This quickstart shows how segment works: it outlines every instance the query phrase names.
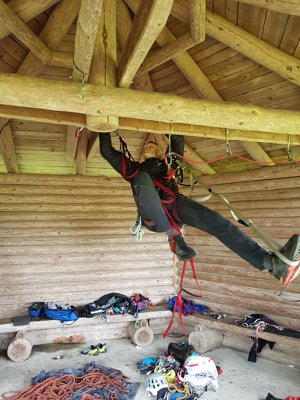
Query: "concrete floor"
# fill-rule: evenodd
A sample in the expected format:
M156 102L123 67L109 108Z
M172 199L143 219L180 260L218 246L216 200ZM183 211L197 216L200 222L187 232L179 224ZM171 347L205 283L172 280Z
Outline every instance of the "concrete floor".
M125 339L106 341L108 352L95 357L83 355L79 353L91 344L63 345L50 344L52 345L35 346L29 359L22 363L14 363L7 358L5 353L0 354L0 396L6 392L22 390L29 384L32 377L37 375L43 369L50 371L68 367L81 368L91 361L95 361L99 364L110 367L119 369L128 377L131 382L142 382L135 400L150 400L144 389L145 375L140 375L135 364L144 357L163 355L167 348L169 341L179 341L174 339L165 340L160 336L156 336L152 345L145 348L138 348ZM247 362L247 354L226 348L220 348L209 352L205 355L214 358L224 373L218 377L220 387L218 392L207 392L200 398L207 400L217 399L228 400L264 400L269 392L280 399L289 396L300 396L300 370L295 368L260 359L254 364Z

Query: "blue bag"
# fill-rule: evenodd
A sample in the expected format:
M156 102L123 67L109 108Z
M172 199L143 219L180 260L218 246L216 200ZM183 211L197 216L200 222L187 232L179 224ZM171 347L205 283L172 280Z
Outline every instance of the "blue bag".
M71 309L62 309L58 308L54 309L45 308L44 313L45 316L50 319L58 320L62 322L66 322L75 321L78 319L78 315L77 310L73 307L69 308Z
M45 306L45 303L43 302L35 302L31 304L32 305L28 307L28 314L31 318L35 318L34 319L43 317L44 310Z

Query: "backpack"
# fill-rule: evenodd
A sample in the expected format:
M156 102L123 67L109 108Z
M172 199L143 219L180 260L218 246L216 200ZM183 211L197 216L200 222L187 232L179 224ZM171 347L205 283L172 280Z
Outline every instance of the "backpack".
M79 316L77 311L73 306L69 306L71 307L67 309L60 308L62 307L58 307L55 309L49 308L45 308L44 310L44 314L47 318L61 321L62 322L75 322L78 318Z
M36 319L38 318L42 318L44 313L45 303L43 302L33 302L28 308L28 313L29 317Z
M69 322L76 321L79 316L77 311L74 306L65 305L61 306L57 304L51 302L47 304L43 302L34 302L28 308L28 313L30 317L35 319L39 318L43 318L45 317L51 319L59 320L63 322Z
M122 294L112 292L114 293L109 293L102 296L98 299L93 302L86 305L82 308L80 315L88 318L96 316L101 316L105 318L108 312L110 311L114 314L120 314L131 313L130 298Z
M152 303L149 298L146 297L139 293L136 293L135 295L130 298L130 300L132 312L136 318L138 316L138 312L151 306L152 306Z

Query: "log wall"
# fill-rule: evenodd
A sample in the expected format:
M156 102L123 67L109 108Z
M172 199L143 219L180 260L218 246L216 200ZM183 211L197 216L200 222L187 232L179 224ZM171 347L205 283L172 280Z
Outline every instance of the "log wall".
M274 294L283 289L281 284L267 272L261 272L251 266L228 249L214 237L195 229L186 228L186 241L193 246L197 253L195 261L198 278L202 289L202 298L196 298L183 293L183 295L199 303L207 305L214 311L218 311L238 317L243 317L247 314L257 313L264 314L282 326L300 330L299 303L285 302ZM300 233L300 166L294 165L282 167L267 167L263 169L226 174L222 176L203 176L203 182L217 192L225 195L232 205L246 217L283 245L295 233ZM251 348L245 345L245 338L226 333L224 344L247 351ZM292 300L300 299L300 276L291 283L284 297ZM215 198L203 204L235 222L226 208ZM184 287L193 293L199 294L189 269L185 276ZM264 246L261 240L255 235L251 229L238 225L246 234L254 238ZM207 194L207 190L197 185L193 192L192 197ZM266 349L263 353L272 358L276 351L276 346L272 352ZM182 264L178 262L178 280L181 273ZM274 356L274 360L279 360Z
M137 243L129 231L136 218L136 211L129 186L122 178L110 178L70 176L1 174L0 179L0 271L1 279L0 302L0 318L26 314L28 305L35 301L50 301L81 305L91 302L108 292L117 292L129 295L140 292L147 296L156 304L164 302L173 294L174 278L173 261L164 234L157 235L147 232L142 243Z

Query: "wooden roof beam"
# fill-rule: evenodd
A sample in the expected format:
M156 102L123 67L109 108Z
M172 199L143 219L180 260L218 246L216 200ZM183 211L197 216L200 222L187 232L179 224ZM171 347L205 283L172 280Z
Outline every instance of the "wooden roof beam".
M55 8L51 15L49 17L39 37L42 42L51 50L55 50L60 44L66 34L69 30L78 13L80 6L80 0L62 0ZM45 64L33 53L29 52L20 66L18 70L18 74L36 76L41 72Z
M221 42L252 60L274 72L295 84L300 85L300 60L285 53L272 46L221 17L206 9L206 34ZM186 4L181 1L174 2L171 14L183 22L189 25L189 16ZM185 6L186 12L183 12Z
M75 159L77 146L78 140L80 133L80 128L74 127L76 126L67 126L66 146L65 153L66 151L66 160L72 162L74 162Z
M240 28L223 18L207 10L206 25L206 33L210 36L242 54L279 75L295 84L300 85L300 60L297 59L277 49L251 34Z
M157 37L165 25L169 16L174 0L142 0L136 14L132 27L131 33L124 49L122 53L118 68L118 87L128 87L130 86L137 71Z
M33 121L51 123L84 127L86 122L84 114L68 112L61 112L21 107L17 107L0 105L0 117L4 117L0 121L0 129L5 118L18 119L28 121ZM230 140L241 140L249 142L288 144L289 138L289 134L284 132L280 133L263 132L233 129L229 132L230 136ZM152 132L156 134L164 134L170 130L170 124L165 122L149 121L141 119L136 119L119 117L119 128L121 129L139 132ZM221 128L200 126L202 125L180 124L175 123L173 126L174 131L186 136L210 138L221 140L225 142L225 130ZM290 135L290 142L291 146L300 145L300 135Z
M196 93L210 100L215 101L224 101L219 94L199 67L188 53L185 51L173 58L173 61L178 67L187 79L191 84ZM251 153L255 160L259 161L263 161L267 159L271 162L270 158L267 154L258 143L252 143L249 145L241 143L241 144L246 150L251 148ZM164 28L161 34L158 36L157 41L160 46L173 43L176 39L170 31L166 28ZM131 1L130 0L130 4L134 12L136 4Z
M196 93L197 93L202 97L208 98L212 100L218 101L222 100L222 99L217 92L203 72L200 69L191 56L187 52L183 52L172 58L173 61L182 72L191 84ZM170 31L166 26L161 32L157 38L156 41L161 48L172 43L176 41L176 38ZM133 12L137 11L139 2L136 0L125 0L128 5L132 10ZM175 3L174 4L172 10L173 11Z
M105 0L99 21L97 33L95 42L95 46L90 69L89 80L90 83L105 85L107 86L116 87L117 81L117 72L116 68L117 60L116 23L116 0ZM115 131L118 127L118 118L114 116L94 116L86 115L86 124L89 130L97 132ZM89 156L91 157L91 148L90 146Z
M6 27L39 58L42 62L47 64L51 63L52 57L52 52L48 48L27 26L4 2L3 0L0 0L0 18L3 22Z
M103 0L86 0L81 2L81 5L77 21L77 25L75 38L74 61L74 66L72 74L73 81L87 82L95 43Z
M26 23L36 16L40 14L61 0L37 0L33 2L32 0L11 0L7 5L22 21ZM0 24L0 40L9 35L11 31L4 24Z
M200 99L183 98L175 95L159 93L150 93L121 88L116 88L92 84L86 84L85 89L86 96L81 98L79 85L75 82L68 82L28 77L11 74L0 74L0 104L21 107L25 105L32 108L88 114L97 116L102 115L115 115L118 111L118 116L130 118L135 118L172 123L185 123L232 129L240 129L262 131L277 133L287 132L298 136L300 129L300 112L275 109L266 109L251 105L228 102L216 102Z
M18 173L19 171L17 158L14 145L12 132L11 127L9 120L1 120L0 141L0 148L4 161L6 169L8 173Z
M87 160L88 138L88 133L86 129L84 129L80 131L80 132L77 145L75 159L75 174L78 175L85 175L86 166Z
M265 8L272 11L283 13L291 15L296 15L300 16L300 5L299 0L271 0L273 1L267 0L235 0L237 1L248 4L253 5L260 7Z
M184 34L172 41L171 41L159 49L151 50L140 67L136 74L136 78L150 71L160 65L174 58L178 55L187 50L195 46L196 44L189 32L184 33Z
M206 4L206 0L189 0L190 18L190 27L191 35L194 41L197 43L201 42L205 40L205 28Z
M135 89L144 91L153 92L153 88L152 84L151 79L148 73L143 73L145 74L135 77L133 84ZM163 152L165 152L167 145L164 139L164 136L154 133L154 138L157 144L162 148ZM185 156L188 157L192 155L199 161L203 162L204 160L196 153L185 143L184 152L185 150ZM213 174L217 172L214 169L208 165L197 165L198 169L201 173L208 174ZM144 146L151 139L152 133L149 133L145 141ZM127 25L130 25L131 20L130 17L127 17ZM141 153L140 157L140 161L144 160L142 159L143 155ZM190 39L192 37L188 34Z

